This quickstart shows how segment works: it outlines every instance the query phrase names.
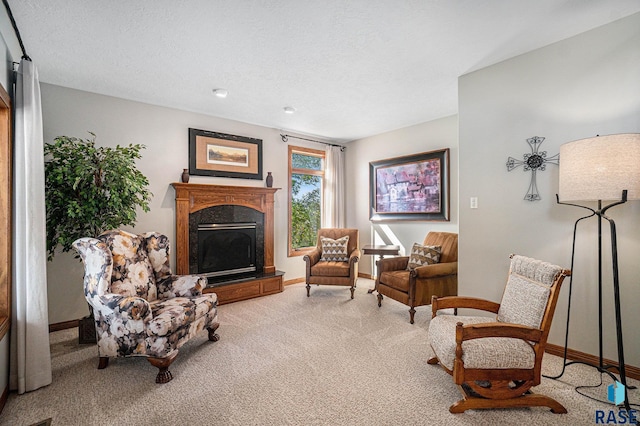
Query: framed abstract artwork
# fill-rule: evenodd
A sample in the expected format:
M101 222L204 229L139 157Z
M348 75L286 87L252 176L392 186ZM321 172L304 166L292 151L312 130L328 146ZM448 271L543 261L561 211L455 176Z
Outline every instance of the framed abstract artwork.
M247 137L189 128L189 175L195 175L240 178L262 180L262 140Z
M449 148L434 151L370 162L370 220L375 221L412 220L449 221Z

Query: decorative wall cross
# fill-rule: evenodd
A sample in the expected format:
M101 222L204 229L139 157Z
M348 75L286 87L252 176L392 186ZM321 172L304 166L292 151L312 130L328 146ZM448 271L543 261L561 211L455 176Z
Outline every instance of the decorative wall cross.
M531 148L531 153L525 153L522 161L509 156L506 165L509 172L520 166L523 166L523 171L531 171L531 181L527 193L524 198L524 200L533 201L541 200L541 198L538 192L536 180L536 174L537 170L545 171L547 163L552 164L559 165L559 153L547 159L547 151L538 152L539 145L546 139L543 137L539 137L535 136L526 140Z

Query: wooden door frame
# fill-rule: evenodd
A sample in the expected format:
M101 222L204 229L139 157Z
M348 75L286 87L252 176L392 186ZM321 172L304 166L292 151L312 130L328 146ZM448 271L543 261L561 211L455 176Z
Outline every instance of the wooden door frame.
M0 233L5 235L0 241L0 340L2 340L9 331L11 314L10 297L12 279L12 205L13 182L12 167L13 152L12 147L12 114L10 96L0 83Z

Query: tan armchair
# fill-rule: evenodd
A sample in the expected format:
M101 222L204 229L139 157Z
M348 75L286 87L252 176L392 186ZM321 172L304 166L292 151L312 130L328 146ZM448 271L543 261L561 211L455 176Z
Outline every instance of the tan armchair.
M382 259L377 261L378 271L375 287L378 293L378 306L380 307L384 296L389 297L410 307L410 323L414 324L415 307L431 304L431 296L450 296L457 295L457 277L458 235L454 233L438 232L429 232L424 240L423 245L428 246L441 246L441 251L439 263L415 267L414 269L408 271L409 256Z
M447 373L451 374L464 398L448 408L451 413L461 413L468 409L547 406L555 413L567 413L560 403L546 396L532 393L529 388L540 384L542 360L561 284L570 271L548 263L522 256L512 255L508 280L500 303L469 297L434 297L432 303L432 318L429 325L428 337L435 356L429 360L429 364L440 364ZM493 318L485 316L465 316L438 314L440 309L472 308L496 314Z
M351 296L353 300L358 272L358 267L357 263L360 257L359 240L359 230L346 228L323 228L318 231L317 246L313 251L304 256L306 264L306 282L307 296L309 297L311 284L321 285L327 285L350 286ZM348 236L348 240L346 243L346 249L338 247L341 244L336 244L337 250L329 250L325 245L325 251L342 252L342 254L334 258L342 260L324 260L322 238L324 237L336 241L346 236Z

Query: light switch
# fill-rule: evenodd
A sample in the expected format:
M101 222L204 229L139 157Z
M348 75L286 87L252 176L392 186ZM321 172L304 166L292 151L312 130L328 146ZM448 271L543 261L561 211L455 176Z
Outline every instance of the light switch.
M470 200L470 208L473 209L477 209L478 207L478 197L471 197Z

